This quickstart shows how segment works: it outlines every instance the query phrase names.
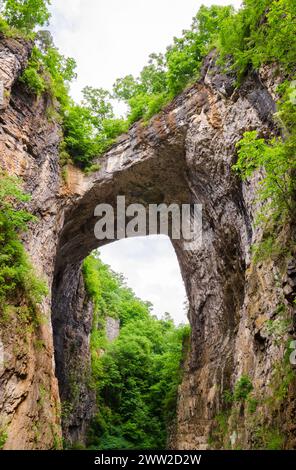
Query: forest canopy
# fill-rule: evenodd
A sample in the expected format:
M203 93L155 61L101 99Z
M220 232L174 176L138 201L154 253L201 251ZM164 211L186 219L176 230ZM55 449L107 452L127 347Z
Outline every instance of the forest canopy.
M190 330L189 325L176 326L168 314L162 319L157 319L151 312L151 304L138 299L130 288L126 286L122 277L116 274L95 255L91 255L84 262L83 271L87 291L95 306L95 314L91 338L92 374L92 385L96 391L97 401L97 412L90 428L87 447L95 449L135 449L166 448L168 427L175 417L177 400L177 391L182 377L181 364L186 355ZM114 342L107 341L104 325L107 317L117 318L120 323L120 335Z

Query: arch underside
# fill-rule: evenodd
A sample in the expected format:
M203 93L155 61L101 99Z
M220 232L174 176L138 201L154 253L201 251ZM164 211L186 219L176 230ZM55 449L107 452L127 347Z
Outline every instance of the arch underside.
M235 158L235 144L246 130L257 129L268 132L273 105L272 98L256 77L250 78L244 89L233 94L232 78L215 73L215 66L208 65L213 68L211 76L208 71L199 83L179 97L161 114L155 117L147 127L137 124L100 160L100 171L84 177L71 208L66 212L63 230L59 239L52 295L52 316L54 336L56 367L62 401L71 400L71 382L76 374L90 373L89 337L92 321L92 306L85 293L81 271L81 263L90 252L106 243L98 241L94 235L94 209L97 204L106 203L113 207L116 215L116 197L124 194L127 203L156 204L203 204L203 245L190 251L185 250L183 240L172 240L179 263L189 302L189 318L192 329L190 351L187 359L185 377L191 375L191 386L181 387L178 409L179 416L187 417L186 432L190 434L193 448L200 448L204 445L223 390L229 388L235 368L235 343L244 297L245 271L252 237L250 205L241 185L231 168ZM74 412L64 423L64 435L72 442L81 440L94 409L94 397L85 380L80 386L78 404ZM187 444L178 442L179 436L172 444L178 448ZM261 112L257 108L256 93L261 99ZM185 426L180 417L179 427Z

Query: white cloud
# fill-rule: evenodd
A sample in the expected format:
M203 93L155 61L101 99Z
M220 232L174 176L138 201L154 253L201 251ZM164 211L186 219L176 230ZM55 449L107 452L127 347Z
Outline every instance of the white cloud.
M78 79L71 89L75 98L79 99L81 90L85 85L99 86L110 89L116 79L130 73L137 75L145 64L150 53L164 51L171 42L173 37L181 34L182 30L190 26L192 17L196 14L201 4L217 4L221 5L232 4L237 7L241 4L239 0L218 0L212 1L206 0L200 1L194 0L73 0L53 0L51 27L57 45L63 54L76 58L78 66Z
M128 285L135 291L136 295L144 300L148 300L152 302L154 307L154 313L160 317L166 312L170 313L177 323L186 322L186 313L184 307L184 303L186 300L186 294L177 258L172 245L168 237L162 236L150 236L123 240L115 242L100 249L101 259L115 271L123 274L127 280Z

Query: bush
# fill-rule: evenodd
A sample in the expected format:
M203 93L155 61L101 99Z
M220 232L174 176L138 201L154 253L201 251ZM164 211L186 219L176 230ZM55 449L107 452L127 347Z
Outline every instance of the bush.
M253 386L251 381L249 377L245 375L242 375L240 379L237 382L235 386L233 395L234 401L242 401L246 400L253 389Z
M6 428L2 426L0 426L0 450L3 450L3 448L7 440L8 436Z
M114 142L117 136L127 131L128 127L127 122L122 119L115 119L109 93L105 90L88 87L83 90L84 101L82 105L76 105L71 101L64 107L63 116L63 124L65 149L69 156L77 165L88 171L93 165L93 160L103 154Z
M242 375L238 381L236 382L233 393L232 392L228 390L224 391L223 398L224 402L227 404L232 404L236 402L240 402L246 400L253 389L253 386L251 381L249 377L245 375Z
M19 238L20 233L27 230L28 223L37 220L32 215L25 210L18 208L19 205L28 201L29 196L23 193L20 187L21 183L19 179L0 174L0 225L1 229L0 236L0 308L3 313L9 303L14 304L22 297L24 297L33 314L36 307L42 300L43 296L47 294L47 289L45 283L36 277L34 271L27 254Z
M88 109L77 105L73 105L68 108L64 114L63 124L64 134L64 141L66 145L66 150L69 155L75 164L85 167L90 163L97 154L99 156L100 144L97 140L93 138L93 124L92 117Z
M20 78L20 81L24 83L28 88L29 90L38 96L42 94L45 91L46 87L44 80L40 75L34 66L28 66Z
M276 221L280 216L284 221L286 214L293 214L295 210L295 202L294 198L295 194L296 184L293 173L293 169L296 169L294 154L287 141L284 141L280 138L273 138L269 143L262 139L258 139L258 133L255 131L244 133L244 137L238 144L238 162L233 168L240 173L243 179L247 179L258 169L264 169L265 173L260 186L259 194L260 198L265 204L262 213L270 217L271 211ZM295 146L295 142L290 142L291 146Z
M284 447L285 437L279 430L265 427L266 426L262 426L257 429L255 434L257 443L256 448L264 450L283 450Z
M262 241L253 247L254 261L260 261L272 257L278 257L289 252L290 247L281 241L281 229L287 222L295 220L296 212L296 161L295 157L296 149L296 106L292 97L295 90L294 83L285 82L279 90L282 94L275 117L282 136L274 137L268 141L259 137L257 131L246 132L242 140L237 144L238 154L238 160L233 169L238 172L242 179L245 180L252 176L256 170L265 170L258 191L258 198L262 206L257 215L256 224L260 224L264 231Z
M1 33L6 36L9 37L11 33L11 30L6 20L0 16L0 33Z

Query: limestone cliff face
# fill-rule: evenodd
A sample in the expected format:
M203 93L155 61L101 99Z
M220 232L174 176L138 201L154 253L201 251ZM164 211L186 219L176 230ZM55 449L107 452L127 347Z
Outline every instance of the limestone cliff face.
M188 294L192 332L179 398L177 420L169 445L179 449L197 449L225 446L251 448L257 445L255 427L270 429L277 425L285 434L285 447L295 448L295 384L289 382L288 393L277 409L270 411L266 400L259 403L263 423L251 423L243 405L233 405L224 435L215 439L215 417L225 408L223 394L235 384L243 374L250 376L258 398L269 397L276 367L283 362L284 341L275 341L266 326L282 303L292 319L295 290L295 261L291 258L280 264L271 261L255 266L250 257L250 245L262 235L252 224L256 209L255 192L260 175L242 185L231 169L236 157L235 146L245 131L256 129L268 137L273 130L272 115L274 111L275 83L271 70L262 70L262 74L249 76L239 90L235 90L233 77L221 74L211 56L206 60L201 80L177 98L147 126L137 123L100 160L100 170L88 176L69 165L65 182L61 176L58 147L60 138L60 127L46 117L49 100L46 96L35 100L17 80L30 54L30 46L22 41L1 39L0 44L0 77L5 87L4 100L0 110L0 163L5 171L22 177L32 197L29 207L39 220L23 238L38 273L46 278L51 292L42 305L44 321L34 330L16 317L8 325L1 322L0 336L5 356L4 368L0 372L0 406L1 424L9 433L4 449L24 449L53 448L60 445L62 423L64 437L71 443L84 440L86 428L94 410L94 397L89 385L90 362L89 351L89 337L92 320L92 306L85 292L81 275L81 261L100 244L94 237L94 207L101 202L112 204L116 210L116 195L125 195L128 203L203 203L203 247L186 252L183 240L173 242Z
M57 125L48 121L46 117L47 97L37 101L31 96L17 83L17 79L25 65L31 48L28 44L21 41L0 39L0 78L4 85L4 92L0 112L0 153L1 169L10 174L24 178L26 188L33 196L29 205L32 212L38 217L39 223L35 225L25 237L25 242L38 272L46 278L50 287L53 270L53 255L57 241L57 232L59 224L59 167L57 158L59 137L59 130ZM59 410L59 394L53 359L54 354L51 321L50 297L43 302L41 309L44 320L36 330L25 319L15 316L5 323L1 317L0 338L4 352L4 362L0 372L0 402L1 430L8 434L5 446L8 449L28 449L51 448L58 445L61 437Z

